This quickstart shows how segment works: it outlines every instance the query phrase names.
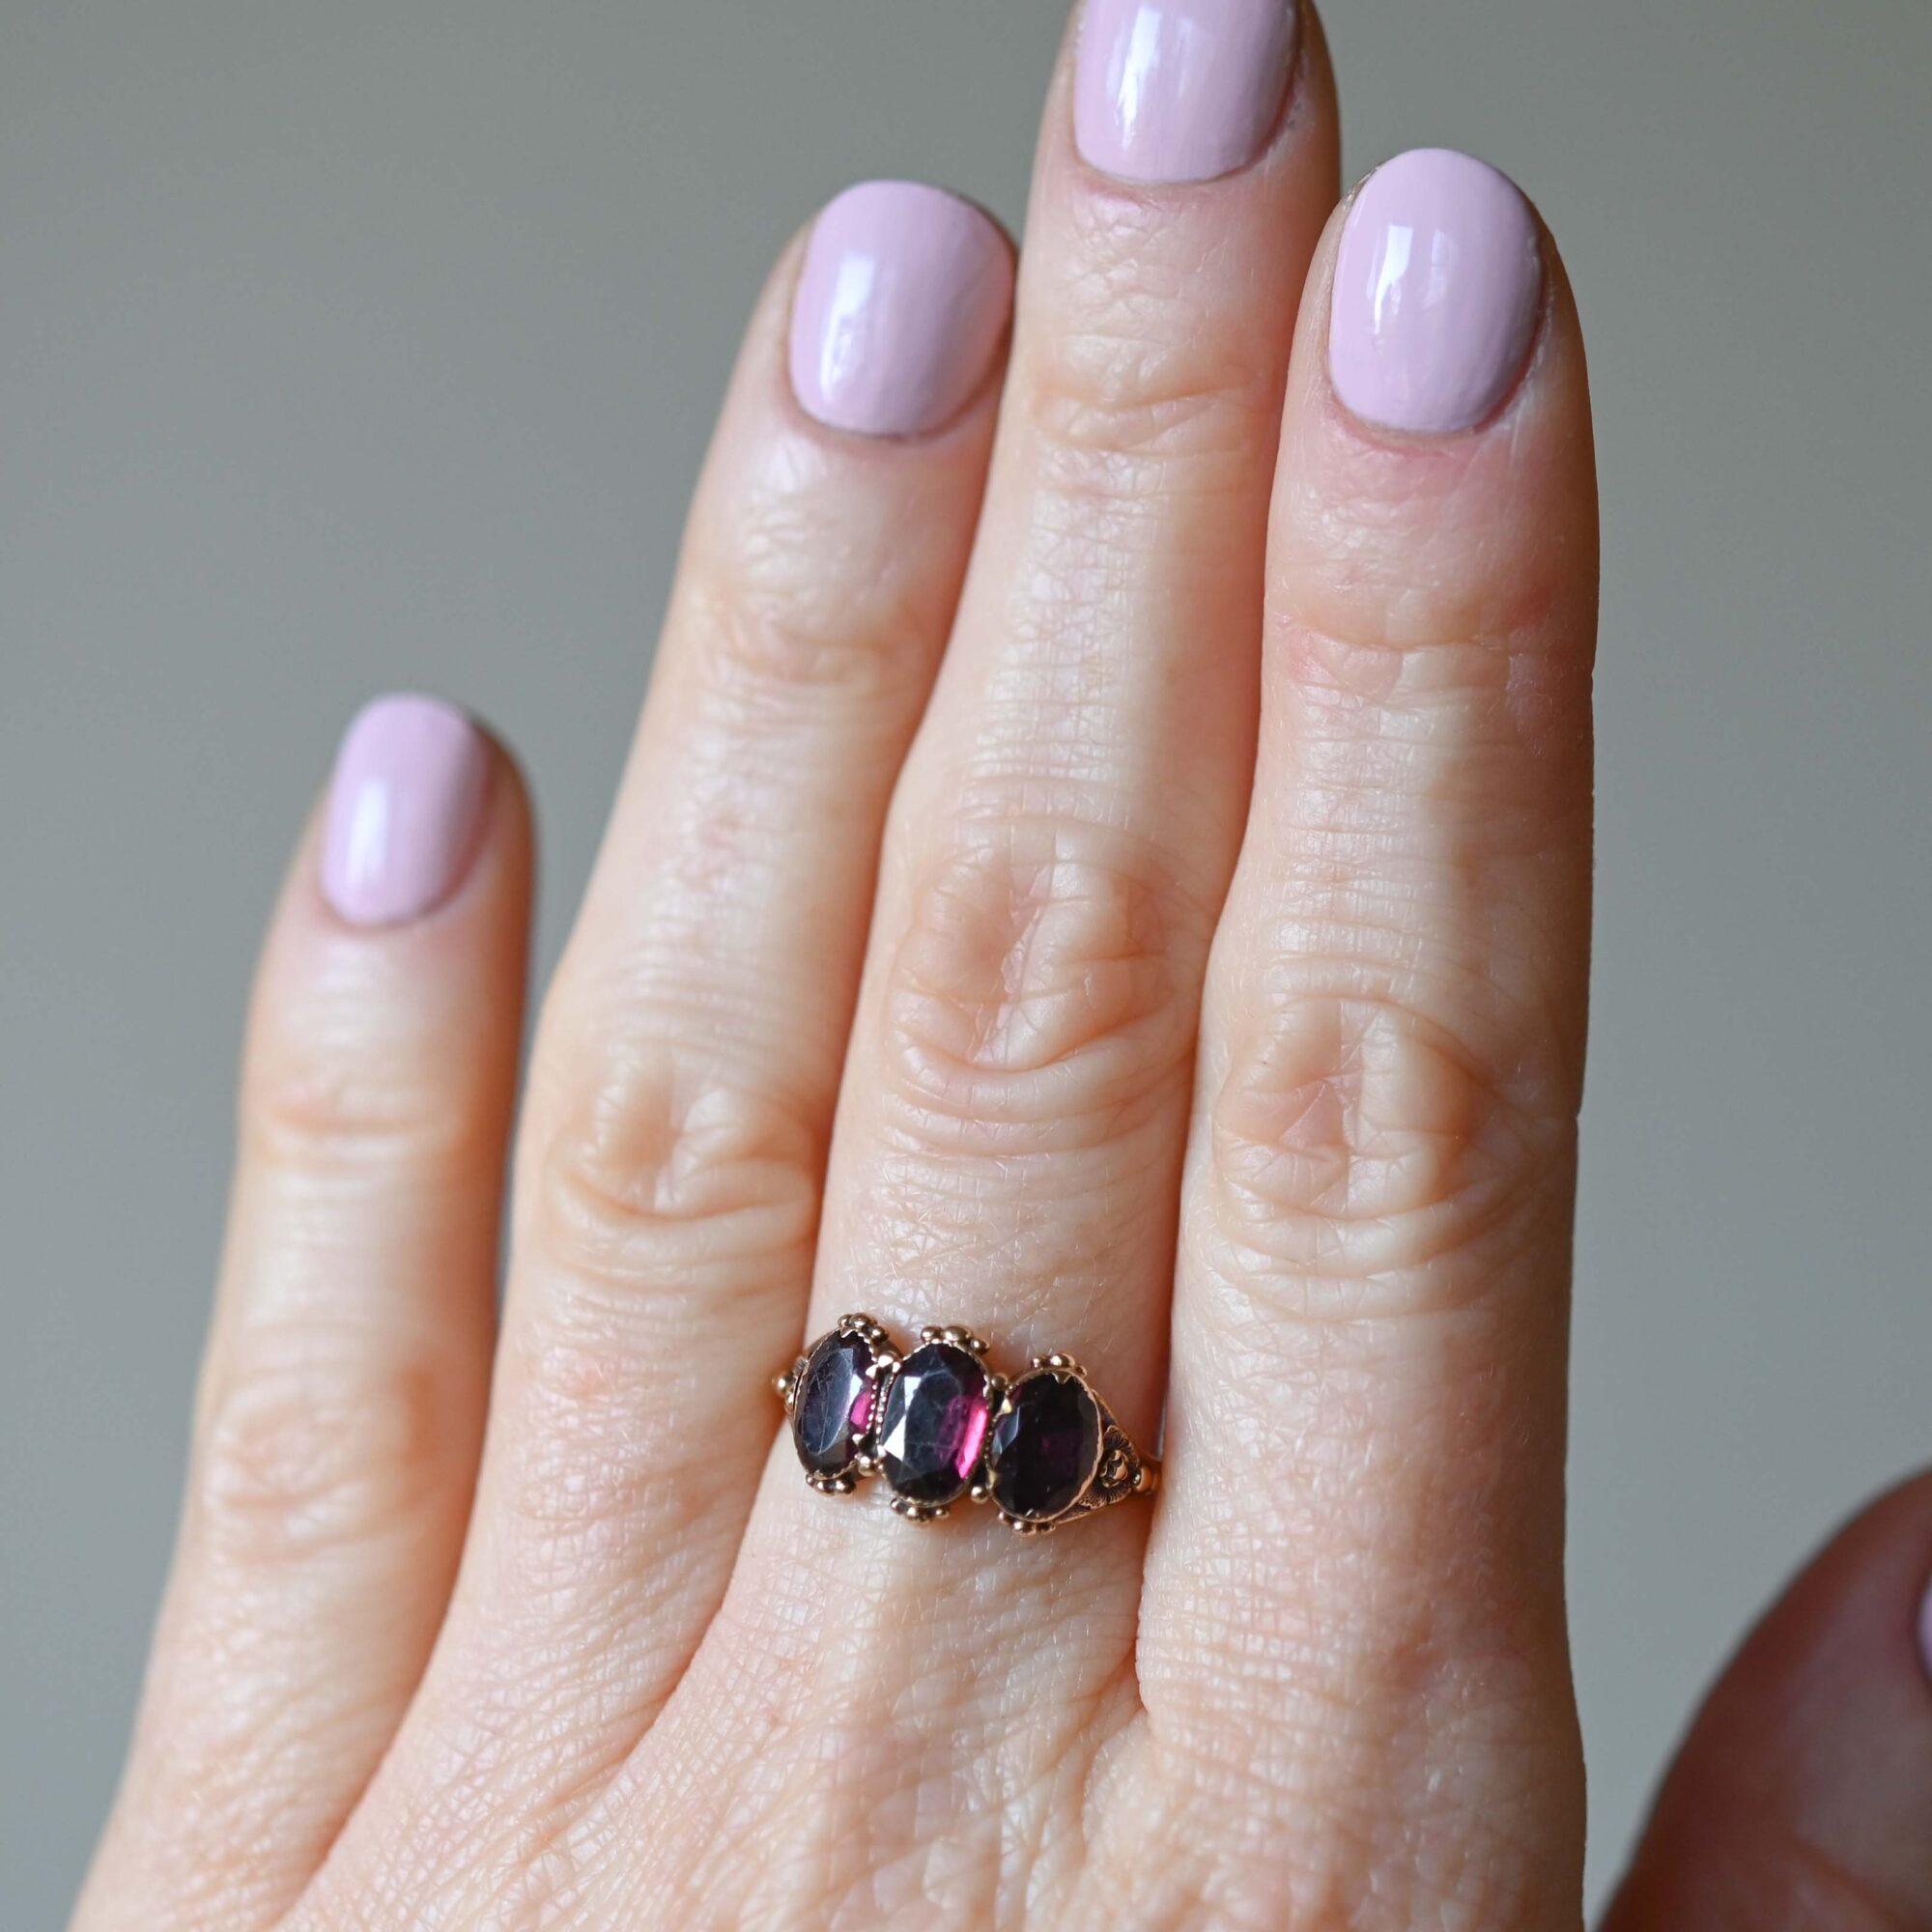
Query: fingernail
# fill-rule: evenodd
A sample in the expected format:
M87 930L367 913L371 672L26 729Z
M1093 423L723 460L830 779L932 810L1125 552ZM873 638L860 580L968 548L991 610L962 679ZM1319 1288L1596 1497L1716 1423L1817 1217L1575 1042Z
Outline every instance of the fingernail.
M1932 1681L1932 1581L1929 1581L1920 1602L1918 1632L1921 1661L1927 1675L1928 1681Z
M995 223L978 208L938 188L896 181L863 183L844 191L823 210L813 227L792 309L790 372L797 399L811 415L831 426L868 435L913 435L938 428L957 412L982 382L1005 332L1014 285L1011 252Z
M485 797L489 760L486 740L472 722L458 710L432 697L400 694L375 699L351 723L338 753L330 787L322 861L322 888L333 908L354 925L393 925L420 917L447 897L460 882L472 857Z
M1344 225L1333 280L1328 360L1335 392L1349 409L1372 423L1402 431L1440 434L1473 427L1495 411L1520 376L1534 327L1543 284L1537 234L1528 205L1509 178L1470 156L1446 150L1418 150L1398 156L1378 169L1360 188Z
M1292 71L1297 36L1295 0L1091 0L1081 25L1074 96L1075 136L1081 154L1093 165L1124 180L1150 185L1209 180L1242 167L1260 156L1277 124Z

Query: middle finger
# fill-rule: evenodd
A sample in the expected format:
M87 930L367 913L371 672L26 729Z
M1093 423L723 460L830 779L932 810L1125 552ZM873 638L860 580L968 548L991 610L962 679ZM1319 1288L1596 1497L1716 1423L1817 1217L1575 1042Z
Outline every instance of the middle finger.
M1178 1186L1203 959L1238 841L1253 760L1265 512L1292 324L1307 262L1337 187L1332 91L1312 17L1274 0L1092 0L1049 100L1027 233L1010 372L979 542L942 676L896 797L828 1176L810 1332L865 1308L909 1347L923 1324L964 1323L988 1340L996 1367L1057 1349L1078 1356L1135 1441L1151 1448L1158 1422ZM743 1657L809 1659L807 1700L835 1696L841 1726L917 1673L922 1698L878 1712L897 1764L1040 1694L1040 1673L1004 1654L998 1672L978 1667L1017 1625L1051 1616L1057 1637L1029 1647L1075 1705L1130 1654L1143 1511L1121 1509L1025 1550L969 1553L954 1528L912 1531L867 1496L837 1503L808 1493L787 1444L777 1451L730 1595L695 1673L738 1673ZM805 1599L838 1605L832 1617L788 1615Z

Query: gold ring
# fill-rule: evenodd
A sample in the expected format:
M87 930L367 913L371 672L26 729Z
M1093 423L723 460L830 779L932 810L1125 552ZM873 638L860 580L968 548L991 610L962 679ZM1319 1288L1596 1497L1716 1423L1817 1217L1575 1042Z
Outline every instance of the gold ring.
M863 1314L845 1316L775 1380L790 1422L793 1444L810 1488L825 1493L850 1493L863 1476L883 1475L895 1512L913 1522L942 1519L961 1497L994 1504L1002 1520L1020 1534L1037 1534L1157 1488L1160 1464L1138 1451L1076 1361L1064 1354L1036 1355L1027 1370L1009 1378L985 1366L986 1344L965 1327L926 1326L916 1349L901 1353L880 1322Z

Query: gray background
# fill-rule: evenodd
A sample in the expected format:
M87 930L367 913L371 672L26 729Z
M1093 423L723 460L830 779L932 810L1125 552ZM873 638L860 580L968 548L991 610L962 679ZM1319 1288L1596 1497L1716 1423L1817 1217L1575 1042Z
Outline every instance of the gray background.
M399 682L445 690L496 720L534 773L548 858L540 953L554 956L628 733L687 492L748 300L791 226L852 176L913 172L975 193L1018 226L1059 0L342 1L321 8L232 0L0 0L0 1217L9 1243L1 1384L0 1920L20 1931L59 1923L113 1781L171 1529L188 1392L218 1229L235 1037L251 951L293 833L351 706ZM1927 326L1932 313L1932 13L1921 0L1328 1L1352 171L1420 141L1473 146L1524 181L1567 250L1593 355L1606 509L1600 945L1578 1274L1574 1555L1577 1665L1594 1785L1593 1887L1607 1879L1689 1701L1745 1619L1832 1518L1931 1453L1932 1299L1926 1290L1928 837L1932 832Z

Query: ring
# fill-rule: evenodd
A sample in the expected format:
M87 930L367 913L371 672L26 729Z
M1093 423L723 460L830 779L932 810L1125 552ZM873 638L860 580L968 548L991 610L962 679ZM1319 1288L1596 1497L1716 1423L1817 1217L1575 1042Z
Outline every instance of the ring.
M1157 1488L1160 1464L1138 1451L1073 1358L1060 1353L1034 1356L1027 1371L1009 1378L986 1368L986 1344L965 1327L923 1327L919 1347L903 1355L875 1319L855 1313L811 1345L775 1380L809 1486L823 1493L849 1493L863 1476L884 1475L894 1511L914 1523L943 1519L960 1497L995 1504L1002 1520L1020 1534L1037 1534Z

